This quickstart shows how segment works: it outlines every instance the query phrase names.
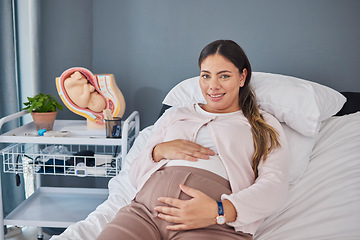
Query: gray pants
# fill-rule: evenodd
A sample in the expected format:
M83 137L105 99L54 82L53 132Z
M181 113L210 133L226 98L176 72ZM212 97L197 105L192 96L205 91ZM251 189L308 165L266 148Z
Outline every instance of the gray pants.
M171 224L157 217L157 212L153 210L155 206L163 205L157 199L161 196L166 196L186 200L191 198L180 190L179 185L182 183L190 187L200 190L212 198L218 201L223 193L228 194L232 192L228 181L221 177L208 171L190 167L179 167L173 166L161 169L155 172L136 196L132 203L120 210L112 221L107 224L97 239L100 240L117 240L121 239L128 240L168 240L193 239L220 240L234 239L243 240L253 240L252 236L241 232L237 232L231 227L225 224L220 226L216 224L203 228L185 231L170 231L165 228Z

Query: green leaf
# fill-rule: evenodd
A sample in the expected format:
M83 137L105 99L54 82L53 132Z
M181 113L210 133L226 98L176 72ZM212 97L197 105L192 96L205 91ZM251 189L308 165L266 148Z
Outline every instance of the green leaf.
M51 112L56 111L56 109L62 110L64 107L59 103L57 101L52 95L48 94L39 93L39 94L33 97L27 97L28 101L24 103L24 107L23 110L27 110L30 112L34 111L39 112Z

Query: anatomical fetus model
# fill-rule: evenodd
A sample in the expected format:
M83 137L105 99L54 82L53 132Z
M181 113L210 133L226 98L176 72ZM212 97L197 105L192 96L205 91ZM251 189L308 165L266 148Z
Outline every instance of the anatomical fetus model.
M88 127L95 128L104 127L104 116L103 111L107 109L113 117L122 117L125 110L125 101L123 96L117 85L113 74L92 74L88 69L76 67L78 68L71 68L65 71L60 77L56 78L56 86L61 99L68 108L75 113L80 115L86 118Z
M65 89L69 97L73 103L82 108L88 108L95 112L102 112L106 107L106 103L104 98L96 91L94 86L90 84L86 78L80 72L76 71L69 78L65 79L64 84Z

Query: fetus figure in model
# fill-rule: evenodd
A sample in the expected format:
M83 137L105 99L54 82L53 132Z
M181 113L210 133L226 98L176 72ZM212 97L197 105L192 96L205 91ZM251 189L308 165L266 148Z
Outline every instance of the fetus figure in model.
M95 112L102 112L106 107L106 102L104 98L96 91L94 86L91 84L89 82L79 71L75 71L69 78L65 79L64 84L65 89L69 97L73 103L82 108L88 108Z

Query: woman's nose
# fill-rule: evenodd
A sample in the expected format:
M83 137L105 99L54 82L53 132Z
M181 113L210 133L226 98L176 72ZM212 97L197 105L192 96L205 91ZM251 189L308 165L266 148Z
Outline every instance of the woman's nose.
M220 87L220 85L218 79L214 78L213 77L210 81L209 88L212 90L221 88Z

